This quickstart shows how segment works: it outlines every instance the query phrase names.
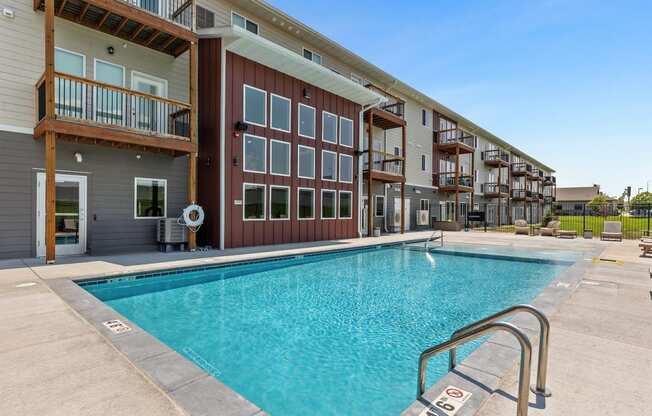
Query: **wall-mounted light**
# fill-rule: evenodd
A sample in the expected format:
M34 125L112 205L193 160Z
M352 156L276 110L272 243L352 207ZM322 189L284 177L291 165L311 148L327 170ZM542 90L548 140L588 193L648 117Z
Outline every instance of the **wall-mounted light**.
M248 125L247 123L241 121L237 121L235 124L235 130L238 131L245 132L247 131L249 126Z
M82 163L83 161L83 157L81 153L77 152L73 154L77 163Z
M306 99L310 99L311 97L311 93L310 89L306 88L304 88L303 91L303 97Z
M7 7L3 7L2 10L2 15L7 18L10 19L14 19L15 17L15 11L12 9Z
M233 166L237 167L239 162L237 157L234 157L233 160Z
M142 157L140 154L137 154L136 157L139 161Z
M109 55L113 55L115 51L114 47L113 46L109 46L108 48L107 46L107 52Z

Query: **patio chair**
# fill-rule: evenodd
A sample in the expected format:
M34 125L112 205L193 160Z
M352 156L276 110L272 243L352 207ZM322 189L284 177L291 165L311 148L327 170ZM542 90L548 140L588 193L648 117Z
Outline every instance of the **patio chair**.
M652 239L647 238L643 238L640 240L639 247L641 248L642 252L641 256L647 256L648 254L652 254ZM650 268L650 276L652 279L652 268Z
M546 227L542 227L540 230L540 235L543 236L556 236L556 235L560 228L560 221L554 220L548 223Z
M575 230L563 230L559 229L558 231L557 229L557 238L576 238L577 236L577 231Z
M514 226L515 234L522 234L529 235L530 231L530 228L528 224L525 220L520 219L515 221Z
M619 221L605 221L604 224L603 231L601 234L601 240L615 240L622 241L623 236L622 231L622 223Z

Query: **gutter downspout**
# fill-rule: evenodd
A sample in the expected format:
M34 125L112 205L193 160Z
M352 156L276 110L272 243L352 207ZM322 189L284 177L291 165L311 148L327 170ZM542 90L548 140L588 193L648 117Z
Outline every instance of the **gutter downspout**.
M225 250L225 217L226 213L225 182L225 152L226 128L225 124L226 118L225 114L226 110L226 58L225 39L221 37L220 80L220 197L220 233L219 250Z
M362 216L360 215L362 207L363 181L363 166L362 153L364 150L364 112L373 107L375 107L385 101L385 97L379 97L376 101L368 105L362 106L359 116L359 140L358 151L360 152L360 156L358 159L358 205L359 209L358 218L358 237L362 238ZM371 196L368 194L368 215L372 215L370 208L371 206ZM372 230L367 230L369 236L372 232ZM371 167L371 159L369 154L369 162Z

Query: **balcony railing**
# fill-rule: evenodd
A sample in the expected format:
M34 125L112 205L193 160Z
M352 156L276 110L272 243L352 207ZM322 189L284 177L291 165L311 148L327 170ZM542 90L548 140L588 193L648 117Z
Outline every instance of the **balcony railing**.
M438 186L443 188L448 187L464 187L473 188L473 177L469 175L463 175L457 176L457 172L443 172L435 175L438 178L436 179Z
M405 103L397 97L393 96L382 89L372 84L367 84L366 87L384 96L388 101L380 105L379 108L401 118L404 118L405 112Z
M376 172L382 172L394 175L401 176L403 175L403 165L404 159L400 156L385 152L372 150L371 152L372 160L372 170ZM369 170L369 156L367 152L363 156L363 165L365 170Z
M515 173L522 173L531 174L533 169L532 165L522 162L518 162L520 163L513 163L512 166L512 172Z
M509 187L507 184L489 183L485 183L484 186L484 193L487 194L497 194L499 193L504 194L508 194L509 192Z
M171 21L192 30L193 18L193 0L115 0L117 1L121 1L130 5L158 16L164 19Z
M532 197L532 193L530 190L518 189L512 189L511 193L511 197L514 199L523 199L521 200L533 198Z
M509 154L506 152L502 150L498 149L494 149L492 150L488 150L484 152L483 153L483 159L490 162L493 161L499 161L507 163L509 163Z
M56 72L54 82L55 115L57 119L74 121L103 126L121 128L148 135L169 136L180 139L190 139L190 105L185 103L95 81ZM38 120L45 118L45 80L43 76L36 85L38 105Z
M454 144L460 143L470 147L474 147L475 140L474 136L460 129L455 128L455 129L442 130L435 132L437 143L441 145Z

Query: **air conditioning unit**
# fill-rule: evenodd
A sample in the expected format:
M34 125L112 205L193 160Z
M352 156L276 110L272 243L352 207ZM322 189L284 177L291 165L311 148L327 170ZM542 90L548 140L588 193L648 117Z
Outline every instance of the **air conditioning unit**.
M394 220L394 227L400 227L401 223L401 212L399 211L395 211L394 214L393 218Z
M429 225L429 211L427 210L418 210L416 211L417 217L417 225L421 226L425 226Z
M187 243L188 239L187 234L187 228L183 225L179 224L176 218L167 218L165 219L159 219L157 227L157 242L164 244L180 244Z

